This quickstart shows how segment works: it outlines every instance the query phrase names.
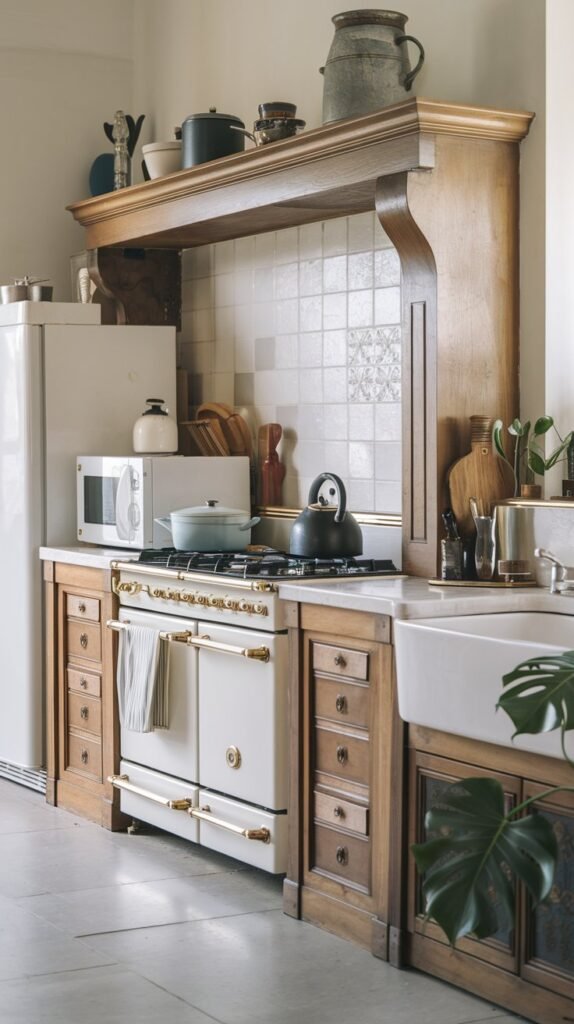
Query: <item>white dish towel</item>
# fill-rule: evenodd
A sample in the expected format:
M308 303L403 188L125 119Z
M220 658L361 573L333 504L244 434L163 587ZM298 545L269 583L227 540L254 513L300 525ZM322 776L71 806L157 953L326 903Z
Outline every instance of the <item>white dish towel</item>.
M117 682L120 722L122 726L128 730L145 733L157 728L168 728L168 678L169 644L161 641L159 631L149 627L125 623L120 633L118 655Z

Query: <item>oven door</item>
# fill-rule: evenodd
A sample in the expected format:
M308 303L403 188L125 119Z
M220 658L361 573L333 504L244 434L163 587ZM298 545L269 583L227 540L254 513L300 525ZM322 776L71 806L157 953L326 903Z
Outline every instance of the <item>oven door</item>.
M205 636L214 647L199 647L199 779L201 786L273 810L284 810L287 806L287 688L288 634L271 634L201 621L198 625L198 643ZM227 653L227 646L252 653L268 654L268 660Z
M148 733L139 733L122 728L120 743L122 759L192 783L198 781L198 754L197 731L198 715L197 652L194 648L183 643L170 643L168 695L169 707L169 729L156 729ZM197 624L192 620L145 612L130 608L122 607L119 613L120 621L146 626L163 631L197 633Z

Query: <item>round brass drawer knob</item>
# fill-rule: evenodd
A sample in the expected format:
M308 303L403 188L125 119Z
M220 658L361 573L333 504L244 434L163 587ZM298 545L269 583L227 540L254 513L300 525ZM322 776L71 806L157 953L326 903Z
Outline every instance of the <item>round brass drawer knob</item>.
M348 860L348 852L346 847L337 847L336 854L336 859L338 864L343 865L347 864Z
M80 602L78 606L79 612L83 615L86 611L86 606L84 602Z
M86 633L82 633L81 635L80 633L80 644L84 649L87 648L88 644L88 636Z
M89 710L87 706L82 706L80 709L80 715L82 719L87 720L89 716Z
M226 751L226 762L229 767L233 769L239 769L241 765L241 754L238 748L234 746L229 746Z
M341 764L346 764L348 757L348 749L344 746L338 746L336 751L337 761Z
M343 695L337 695L335 705L338 713L344 713L347 708L347 698Z
M87 679L81 676L80 681L80 686L85 689L87 689L88 683Z
M333 813L336 818L344 818L345 814L344 810L341 806L337 805L333 808Z
M335 656L334 661L335 665L339 667L346 667L347 661L343 655L339 653Z
M87 749L82 749L81 754L81 760L83 764L87 764L89 759L89 754Z

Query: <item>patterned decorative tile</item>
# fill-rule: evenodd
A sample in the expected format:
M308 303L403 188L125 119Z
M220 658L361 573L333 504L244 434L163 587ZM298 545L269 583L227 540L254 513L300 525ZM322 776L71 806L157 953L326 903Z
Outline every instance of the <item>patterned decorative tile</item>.
M350 402L392 402L400 401L401 393L401 360L400 327L375 327L349 330L347 334L348 352L348 398Z

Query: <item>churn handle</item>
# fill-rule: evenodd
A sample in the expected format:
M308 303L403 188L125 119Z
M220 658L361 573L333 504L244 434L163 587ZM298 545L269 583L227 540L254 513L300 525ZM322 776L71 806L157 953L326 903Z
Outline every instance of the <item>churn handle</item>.
M425 58L425 52L423 47L419 40L415 37L410 35L403 35L395 37L395 43L399 45L404 42L411 41L419 48L420 53L418 62L414 69L405 76L404 86L406 91L409 91L415 78L421 69Z

